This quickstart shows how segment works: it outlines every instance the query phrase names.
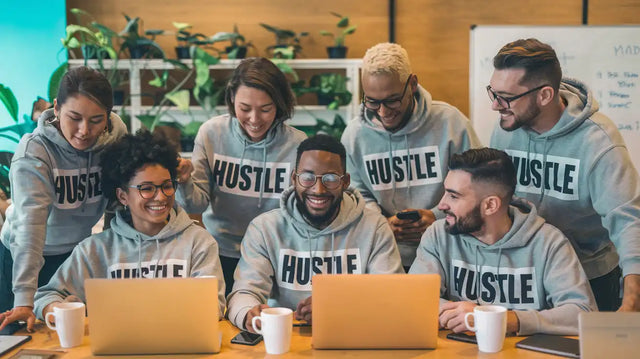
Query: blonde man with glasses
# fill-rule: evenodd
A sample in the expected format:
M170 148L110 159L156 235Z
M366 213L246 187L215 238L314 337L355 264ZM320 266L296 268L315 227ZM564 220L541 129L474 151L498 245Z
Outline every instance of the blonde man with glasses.
M407 52L399 44L381 43L369 49L364 56L362 74L363 101L360 115L349 123L342 137L342 142L347 150L347 169L351 176L352 186L360 190L368 206L380 212L386 217L398 244L405 270L412 265L421 236L428 226L443 215L436 207L444 192L443 181L447 173L447 161L451 155L481 145L468 120L458 109L444 102L432 100L430 93L418 84L417 76L413 74Z
M534 203L542 217L565 234L575 249L590 282L599 310L604 311L640 311L640 178L630 159L630 155L615 124L601 112L593 94L583 82L563 77L559 61L552 47L535 39L521 39L505 45L494 58L494 71L487 89L493 110L499 112L500 119L491 139L491 147L503 150L509 154L517 170L516 194ZM620 303L620 276L624 278L624 297Z
M287 307L295 311L296 318L310 322L312 314L311 290L313 274L390 274L403 272L397 247L386 221L380 214L365 207L365 201L357 190L350 188L350 177L345 168L346 155L344 147L335 139L326 135L318 135L302 141L297 150L296 166L291 176L292 186L281 195L280 209L270 211L256 217L250 224L242 241L241 258L235 272L233 289L228 298L228 317L237 327L253 331L251 324L252 318L259 315L261 310L270 306Z

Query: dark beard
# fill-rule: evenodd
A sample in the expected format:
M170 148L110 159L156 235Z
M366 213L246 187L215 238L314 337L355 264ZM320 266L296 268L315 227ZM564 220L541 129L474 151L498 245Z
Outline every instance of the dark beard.
M468 234L479 231L484 224L483 220L480 213L480 206L478 205L466 216L461 219L454 215L455 217L455 221L454 225L449 225L449 223L445 221L445 230L449 233L453 235L464 234ZM445 211L446 214L453 215L452 213Z
M339 208L343 197L338 198L335 202L333 202L326 213L322 215L313 215L307 210L304 199L295 192L296 198L296 206L298 210L309 223L313 226L317 228L322 228L329 224L331 220L333 220Z
M500 125L502 129L509 132L514 131L524 126L525 127L530 128L534 119L539 115L541 111L537 106L533 105L528 108L526 112L516 118L512 126L506 128L502 126L502 120L500 120Z

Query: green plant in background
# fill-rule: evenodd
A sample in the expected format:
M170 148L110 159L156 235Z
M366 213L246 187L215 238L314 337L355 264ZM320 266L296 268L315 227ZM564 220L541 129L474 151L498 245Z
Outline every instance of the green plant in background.
M164 52L160 46L155 41L156 36L164 34L164 30L146 30L141 36L140 31L140 24L141 20L140 17L131 18L127 14L123 14L127 22L126 27L118 34L122 40L122 42L118 53L128 52L131 59L132 58L160 58L165 59L166 57Z
M187 23L171 22L176 29L176 33L175 33L178 46L184 47L188 47L192 45L196 45L196 46L209 44L210 42L207 37L207 36L201 33L192 33L188 30L192 28L192 25Z
M324 134L329 135L333 137L338 140L340 140L343 132L347 125L341 115L336 113L334 116L333 123L329 123L329 122L323 119L314 116L316 123L314 126L294 126L306 133L308 137L318 134Z
M289 48L292 53L292 57L289 58L294 58L297 54L301 53L302 47L300 44L300 39L305 36L309 36L309 32L303 32L297 33L292 30L285 29L281 29L271 25L260 23L260 25L268 31L274 34L276 38L276 44L271 46L267 47L267 51L273 53L275 58L276 56L283 53L274 52L274 49L281 48Z
M339 14L334 12L329 12L333 15L339 18L337 25L338 30L335 34L332 32L324 30L321 30L320 33L323 36L327 36L333 38L336 47L344 47L345 36L352 34L356 31L357 25L353 25L349 26L349 19L347 16L343 16Z
M212 44L219 42L230 41L230 46L225 47L225 51L229 59L238 59L246 57L247 47L254 47L250 41L246 41L245 37L238 32L237 25L234 24L233 32L219 32L215 34L209 39Z
M66 26L66 36L62 40L63 46L68 49L72 49L81 48L85 61L92 58L97 58L102 66L102 59L107 58L116 60L118 56L117 51L114 46L113 39L118 39L118 34L106 26L96 22L91 14L83 10L77 8L73 8L69 11L76 17L77 23ZM83 21L84 18L91 20L87 23ZM75 53L70 51L71 56L74 57ZM86 25L81 24L86 23Z
M305 88L301 88L297 91L299 94L310 93L316 93L318 96L318 102L322 105L326 105L330 109L337 109L341 106L349 104L352 98L352 94L347 89L346 83L349 78L337 73L322 73L312 76L309 82L309 86Z

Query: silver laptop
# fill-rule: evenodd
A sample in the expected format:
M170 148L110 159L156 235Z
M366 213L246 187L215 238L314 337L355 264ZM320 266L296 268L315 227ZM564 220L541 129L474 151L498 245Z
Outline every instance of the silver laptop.
M172 354L217 353L220 349L218 291L218 279L214 277L197 278L116 279L89 279L85 281L91 350L95 354Z
M588 312L580 314L579 319L580 352L582 359L621 358L635 357L640 347L640 312L629 313L627 312Z

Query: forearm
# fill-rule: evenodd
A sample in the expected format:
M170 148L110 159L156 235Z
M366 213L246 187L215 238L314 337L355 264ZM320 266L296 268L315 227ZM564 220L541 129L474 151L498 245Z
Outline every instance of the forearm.
M530 335L538 333L542 333L554 335L578 335L578 317L580 312L587 311L576 304L568 304L570 303L553 308L538 311L532 310L512 312L517 316L519 323L517 331L517 335Z
M636 274L629 274L624 277L624 294L622 304L619 311L629 311L640 312L640 275Z

